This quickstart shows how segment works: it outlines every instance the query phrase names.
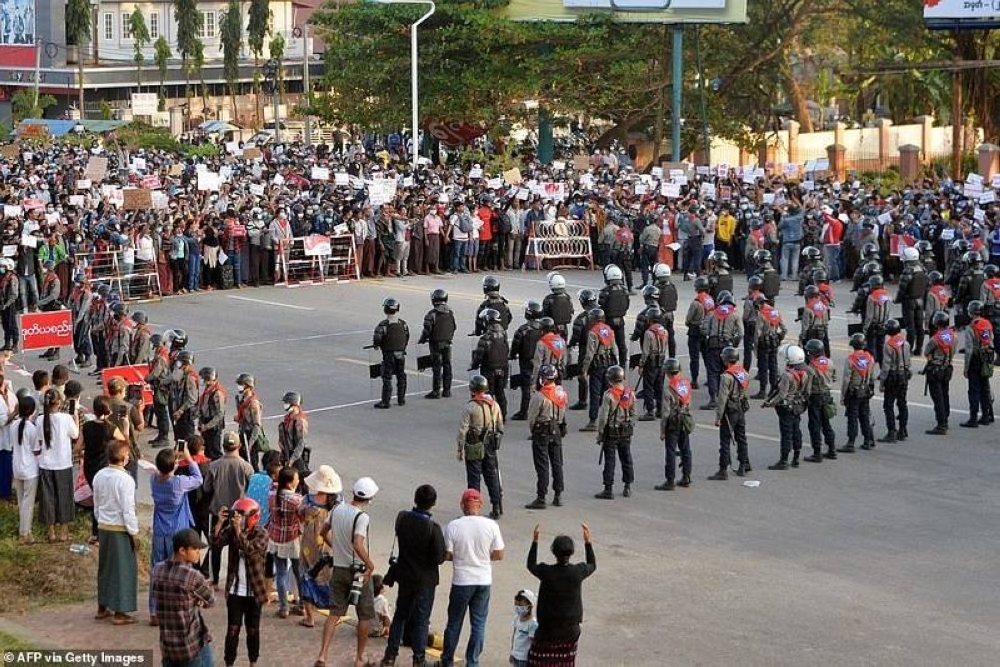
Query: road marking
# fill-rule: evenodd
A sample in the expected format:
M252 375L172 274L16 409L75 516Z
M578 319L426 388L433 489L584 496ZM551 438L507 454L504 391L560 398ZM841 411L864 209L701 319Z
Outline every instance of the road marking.
M261 299L232 295L227 295L227 298L260 304L274 306L306 311L314 311L314 308L284 303Z
M381 362L375 361L371 362L367 362L363 360L355 359L344 357L338 357L334 360L355 365L366 367ZM423 376L420 372L410 369L404 369L406 374L414 376Z
M355 331L339 332L281 339L257 341L193 350L196 353L201 353L246 348L257 346L322 339L326 338L364 334L369 333L369 330L359 330Z
M752 438L771 442L780 443L780 439L772 436L769 436L747 432L745 437ZM719 431L719 428L711 424L696 423L696 426L699 427L714 431Z
M373 404L378 402L382 399L369 399L305 410L306 415L311 415L317 413L332 411L369 404ZM275 420L284 418L285 414L279 414L263 417L263 420ZM417 391L409 392L404 396L409 397L427 393L421 389ZM461 382L452 384L452 389L468 387L468 383Z
M934 410L933 404L920 403L907 400L907 407L915 407ZM967 410L951 407L949 412L968 415L969 411ZM884 402L884 396L875 395L870 398L876 401ZM831 389L831 393L841 394L841 391L837 389Z

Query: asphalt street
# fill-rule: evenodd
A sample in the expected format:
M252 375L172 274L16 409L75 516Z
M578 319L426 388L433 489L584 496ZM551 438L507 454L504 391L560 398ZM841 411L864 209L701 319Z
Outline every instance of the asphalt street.
M656 423L638 423L632 446L638 475L632 499L594 500L601 476L593 433L579 433L587 413L571 411L565 448L566 478L565 507L534 512L521 508L534 497L535 478L525 422L509 422L501 456L506 514L500 522L507 546L505 561L496 564L484 665L506 664L514 592L538 586L524 566L533 525L541 523L543 551L558 532L579 538L581 521L592 527L599 570L584 586L585 621L578 665L995 665L1000 648L997 555L1000 551L998 425L971 430L957 427L966 416L966 387L958 363L953 381L951 430L946 438L922 434L933 425L933 412L918 375L910 385L910 440L779 473L765 469L778 458L777 420L755 400L746 422L757 489L732 475L727 483L705 480L718 466L718 432L712 425L714 413L695 411L693 487L669 492L652 490L663 478L663 454ZM189 333L196 366L213 365L231 392L238 372L255 374L274 443L283 391L300 390L309 416L313 465L332 464L346 481L370 474L383 489L371 507L373 552L379 569L384 569L392 541L391 524L397 510L408 508L416 485L432 482L440 492L435 517L443 523L458 515L465 468L455 458L455 434L466 391L474 311L481 299L480 275L385 279L351 284L198 293L144 306L156 331L179 326ZM380 383L368 380L370 332L382 317L380 303L388 295L399 299L411 332L407 406L376 412ZM431 289L446 287L459 324L454 356L457 386L450 400L429 401L430 375L416 373L417 339ZM510 332L520 323L525 300L547 294L544 272L500 273L515 319ZM839 374L847 349L849 283L840 282L830 337ZM445 564L431 626L443 631L451 566ZM796 336L794 283L785 282L777 304ZM600 286L600 272L566 271L571 290ZM680 321L692 296L691 283L678 281ZM877 437L885 433L880 399L872 402ZM834 425L841 445L847 428L842 408ZM683 326L678 328L678 352L688 368ZM692 403L707 403L707 389L701 388ZM745 280L737 276L737 299L745 293ZM354 650L345 643L336 643L335 654ZM638 313L642 298L635 295L630 315Z

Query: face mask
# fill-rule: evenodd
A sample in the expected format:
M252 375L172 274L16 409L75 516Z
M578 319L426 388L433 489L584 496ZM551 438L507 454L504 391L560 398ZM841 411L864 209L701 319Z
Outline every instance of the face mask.
M175 362L175 367L176 369L180 369L184 366L183 365L180 361L176 361L178 362Z
M528 613L530 608L526 606L514 605L514 610L517 616L521 617Z
M284 403L283 406L284 406L284 410L287 412L291 410L293 406L292 405L288 403Z

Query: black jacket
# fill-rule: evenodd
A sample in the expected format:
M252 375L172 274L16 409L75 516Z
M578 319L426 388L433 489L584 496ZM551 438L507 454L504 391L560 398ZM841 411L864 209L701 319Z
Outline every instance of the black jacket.
M427 514L415 509L401 512L396 517L395 526L398 554L398 560L396 568L397 580L402 587L415 588L429 588L437 586L439 582L439 565L445 561L445 544L441 527Z

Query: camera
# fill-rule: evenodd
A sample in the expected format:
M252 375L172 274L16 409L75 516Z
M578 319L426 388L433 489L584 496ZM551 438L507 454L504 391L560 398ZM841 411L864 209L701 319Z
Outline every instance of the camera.
M331 554L327 553L322 553L308 573L309 577L314 580L318 578L319 574L326 568L332 566L333 562L333 558Z
M143 398L143 385L141 384L134 383L128 385L127 389L126 398L127 401L134 404L138 404L142 402Z
M177 451L184 451L186 448L186 440L182 439L178 439L176 443L176 447Z
M360 600L364 583L364 578L365 566L361 563L354 563L352 569L354 574L349 596L349 603L354 606L357 606Z

